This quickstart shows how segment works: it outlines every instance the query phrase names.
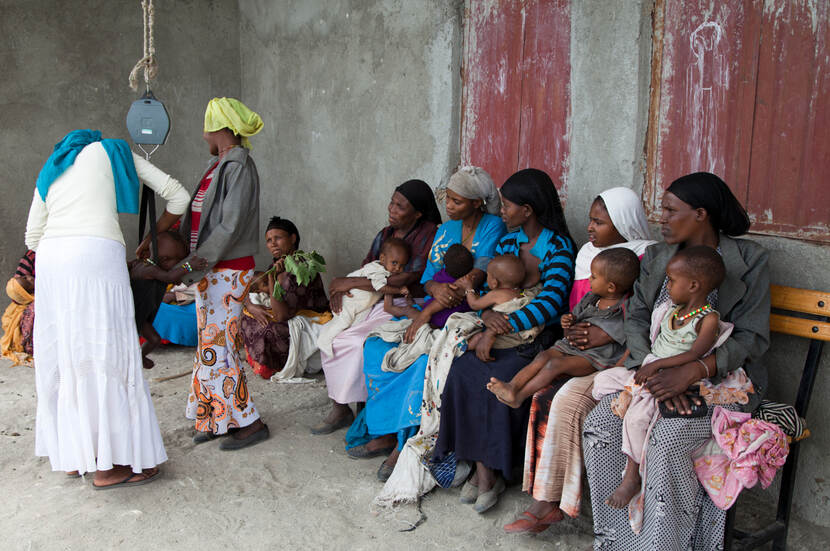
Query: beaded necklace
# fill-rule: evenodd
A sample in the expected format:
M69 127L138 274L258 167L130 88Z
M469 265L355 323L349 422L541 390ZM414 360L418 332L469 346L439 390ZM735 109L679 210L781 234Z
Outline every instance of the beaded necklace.
M703 306L693 310L684 315L680 316L678 314L679 309L675 311L673 315L674 320L680 323L686 320L699 314L707 313L712 310L711 305L707 303Z

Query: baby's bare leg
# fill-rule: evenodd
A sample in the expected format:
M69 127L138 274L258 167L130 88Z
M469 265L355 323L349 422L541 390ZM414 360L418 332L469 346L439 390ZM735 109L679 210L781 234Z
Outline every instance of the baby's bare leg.
M555 350L557 355L552 357L532 379L531 379L517 392L516 399L522 401L536 392L546 387L559 378L563 376L586 376L596 371L589 360L580 356L569 356Z
M612 494L607 499L605 503L611 507L619 509L626 507L631 500L638 492L641 486L641 477L639 473L639 464L629 457L625 469L622 482Z
M494 393L500 401L514 408L519 407L524 400L534 393L526 394L525 389L526 385L536 377L552 360L564 356L559 350L549 349L539 353L533 361L517 373L510 382L504 382L492 377L487 385L488 390Z

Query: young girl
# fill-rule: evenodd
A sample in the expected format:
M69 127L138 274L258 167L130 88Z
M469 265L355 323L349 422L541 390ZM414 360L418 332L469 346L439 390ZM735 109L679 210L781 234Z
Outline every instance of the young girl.
M588 242L580 248L575 261L575 275L568 305L572 310L585 294L590 291L590 269L592 260L603 250L613 247L622 247L632 250L640 259L648 246L655 242L649 239L650 233L645 213L639 196L629 188L615 187L600 193L593 202L589 211Z
M622 451L628 458L622 482L606 501L610 507L624 508L638 492L641 486L640 464L644 455L645 442L649 427L657 410L657 401L645 387L650 377L662 370L675 368L702 358L729 335L729 327L721 327L719 315L707 301L707 296L720 285L725 276L724 264L719 253L708 246L693 246L679 251L666 267L667 291L673 304L663 311L656 310L652 320L652 349L634 375L627 368L618 367L597 375L593 392L595 400L619 390L625 390L611 407L623 420L623 438ZM700 361L704 379L710 376L707 366Z
M560 339L549 349L540 353L533 361L516 374L510 382L504 382L492 377L486 387L502 402L514 408L518 407L529 397L563 375L582 376L615 365L624 354L623 302L639 273L639 262L634 252L625 248L612 248L601 251L591 263L591 290L583 297L570 314L562 315L561 324L566 329L576 323L589 322L601 328L614 340L607 345L582 350L572 345L565 339Z

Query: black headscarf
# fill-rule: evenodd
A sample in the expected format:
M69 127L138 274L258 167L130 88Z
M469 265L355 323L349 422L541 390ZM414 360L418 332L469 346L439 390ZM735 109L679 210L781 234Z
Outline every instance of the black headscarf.
M276 229L284 231L290 235L296 236L296 240L294 245L296 249L299 249L300 239L300 235L296 226L294 223L287 219L280 218L279 216L273 216L270 220L266 230L266 234L269 230Z
M413 179L405 182L397 187L395 191L401 193L412 205L414 209L422 214L422 219L432 222L436 225L440 225L442 221L441 216L436 203L434 193L428 184L421 180Z
M750 226L750 221L746 211L723 180L716 175L706 172L698 172L676 179L666 190L694 209L701 208L705 209L714 229L730 236L739 236L747 233Z
M544 227L572 240L555 186L549 176L542 170L528 168L517 172L510 176L501 188L502 197L518 205L529 205L533 210L538 220Z

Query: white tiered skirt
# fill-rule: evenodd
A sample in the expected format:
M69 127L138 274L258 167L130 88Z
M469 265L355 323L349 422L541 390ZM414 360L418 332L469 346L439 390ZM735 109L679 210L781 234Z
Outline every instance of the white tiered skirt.
M36 256L36 291L34 333L34 356L37 396L37 408L35 449L37 456L48 456L53 470L87 472L110 469L115 465L130 465L136 473L164 462L167 458L148 386L142 375L142 361L134 315L134 308L125 258L125 247L117 241L95 237L61 237L41 240Z

